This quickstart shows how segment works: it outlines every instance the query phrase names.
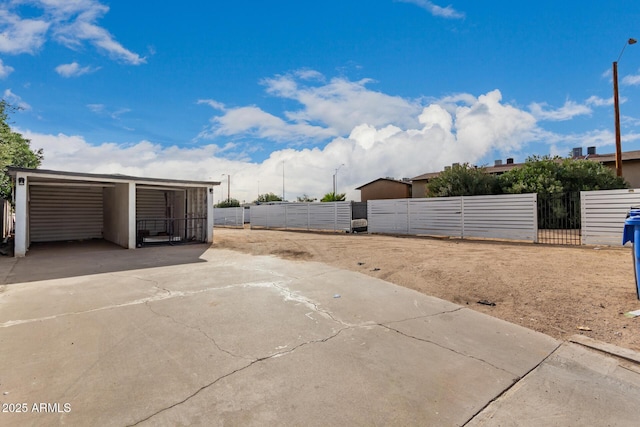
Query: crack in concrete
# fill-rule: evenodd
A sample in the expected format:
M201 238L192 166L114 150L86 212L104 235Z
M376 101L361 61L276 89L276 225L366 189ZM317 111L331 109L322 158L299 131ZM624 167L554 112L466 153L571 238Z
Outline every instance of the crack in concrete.
M462 426L463 427L467 425L477 417L494 402L499 399L507 393L517 384L522 381L541 365L546 362L549 358L553 356L563 344L561 341L548 355L537 364L530 369L530 370L520 377L515 379L512 384L507 387L500 393L488 402L467 420Z
M446 314L454 313L461 310L465 309L465 307L461 306L452 310L447 310L431 314L424 315L398 320L384 322L385 324L389 324L400 323L408 321L434 317Z
M194 330L198 332L204 336L210 341L211 341L218 350L227 354L233 357L247 360L251 360L250 358L235 354L230 351L223 348L218 344L216 340L201 329L199 327L190 325L186 323L178 321L170 315L161 313L153 309L148 302L144 304L151 312L158 316L167 318L177 324L188 328Z
M68 312L37 318L13 320L0 323L0 328L5 328L28 323L39 322L49 320L53 320L61 317L85 314L124 307L146 304L148 302L160 301L172 298L179 297L196 295L202 293L241 287L270 287L275 284L272 282L253 282L251 283L242 283L219 287L213 287L190 291L173 291L157 286L153 287L157 289L162 289L167 292L163 294L156 294L148 297L140 298L122 303L109 305L86 310L72 312Z
M515 377L514 381L518 381L520 378L518 375L508 371L506 369L496 366L489 362L478 357L458 351L454 349L445 346L434 341L414 336L403 332L390 326L383 324L378 323L378 326L385 328L392 331L409 338L428 343L435 345L441 348L452 352L461 356L468 357L486 364L496 369L504 372Z
M338 336L343 331L350 328L346 327L341 329L329 336L321 339L312 340L301 343L289 350L275 353L268 356L257 358L253 360L245 366L236 369L215 379L211 382L201 387L190 395L179 401L161 409L140 420L139 420L132 424L127 425L127 427L134 427L162 413L185 403L205 390L222 380L247 369L256 364L289 354L307 345L318 343L324 343Z

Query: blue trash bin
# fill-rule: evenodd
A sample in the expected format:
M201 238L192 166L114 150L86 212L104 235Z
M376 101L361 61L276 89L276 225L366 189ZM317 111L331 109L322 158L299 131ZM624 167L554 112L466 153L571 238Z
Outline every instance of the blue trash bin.
M623 235L623 245L627 242L631 242L633 245L633 249L632 253L633 257L634 273L636 285L636 291L637 297L640 301L640 277L639 279L640 268L640 209L631 209L627 216L625 223Z

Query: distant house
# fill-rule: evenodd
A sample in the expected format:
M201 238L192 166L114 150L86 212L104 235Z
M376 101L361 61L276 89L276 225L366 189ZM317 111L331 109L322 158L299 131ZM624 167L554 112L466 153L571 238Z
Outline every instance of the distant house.
M640 188L640 150L622 152L622 174L625 180L630 184L631 188ZM615 171L616 166L615 161L616 153L602 154L596 154L596 147L588 147L588 151L586 156L583 156L581 148L574 149L573 156L575 158L596 161Z
M441 172L434 172L430 173L427 173L411 178L412 186L412 198L427 197L426 190L426 184L432 179L440 175ZM489 167L485 167L485 171L490 174L496 175L500 175L515 167L521 166L524 163L514 163L514 158L507 158L504 165L501 160L496 160L494 166ZM445 166L445 170L449 168Z
M622 170L624 179L629 183L632 188L640 188L640 150L622 152ZM580 159L596 161L615 171L615 153L601 154L596 154L596 147L587 147L587 155L583 155L582 147L577 147L572 150L572 157L575 159ZM439 176L440 172L427 173L411 178L412 186L412 197L426 197L426 184L432 179ZM523 165L523 163L514 163L514 158L508 158L504 164L500 160L496 160L494 166L485 167L485 171L490 174L500 175L512 169Z
M369 200L390 199L412 198L412 183L407 179L397 180L393 178L387 177L385 178L379 178L356 188L356 190L360 190L361 194L361 201L365 202Z

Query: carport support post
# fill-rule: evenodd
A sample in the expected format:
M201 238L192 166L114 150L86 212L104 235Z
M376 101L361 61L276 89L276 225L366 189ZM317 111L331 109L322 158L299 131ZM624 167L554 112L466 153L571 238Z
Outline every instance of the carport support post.
M213 187L209 187L207 190L207 204L206 202L207 210L207 228L206 243L213 243L214 214L213 207L214 202L213 197Z
M26 255L27 245L27 236L28 214L27 198L28 178L24 173L16 173L15 194L15 238L14 257L23 257Z
M137 236L136 227L136 182L129 182L128 185L128 249L136 249L136 240Z

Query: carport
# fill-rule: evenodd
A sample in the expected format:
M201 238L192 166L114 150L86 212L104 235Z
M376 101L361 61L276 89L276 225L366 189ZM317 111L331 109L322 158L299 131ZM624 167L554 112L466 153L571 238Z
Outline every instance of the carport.
M154 243L213 242L213 187L220 182L146 178L121 175L93 174L9 167L9 172L14 184L15 218L15 257L25 256L31 243L102 239L130 249Z

